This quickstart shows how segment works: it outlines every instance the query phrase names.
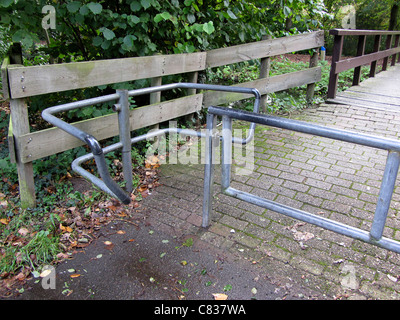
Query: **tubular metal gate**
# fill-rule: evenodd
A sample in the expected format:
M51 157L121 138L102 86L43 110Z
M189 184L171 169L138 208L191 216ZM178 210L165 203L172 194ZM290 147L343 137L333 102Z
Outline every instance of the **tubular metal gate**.
M133 190L132 179L132 170L131 145L140 141L152 138L167 133L180 133L188 136L193 135L200 137L205 137L203 133L185 129L171 128L157 130L151 133L131 138L130 132L129 115L129 103L128 98L131 97L180 88L185 89L194 89L233 92L249 94L254 95L256 99L254 105L253 111L258 114L259 110L260 95L257 89L238 87L189 83L176 83L135 90L119 90L114 94L69 103L48 108L42 111L42 115L43 119L77 138L85 143L90 147L91 153L78 158L72 162L72 169L90 181L99 188L112 196L117 198L124 204L129 204L131 200L130 194ZM113 106L113 111L118 112L118 121L120 142L109 146L103 149L96 138L66 122L54 116L54 114L103 103L111 101L118 101ZM104 154L114 151L122 148L122 155L123 173L126 184L124 191L112 178L108 170ZM101 180L97 177L81 167L81 164L94 158ZM241 139L233 138L233 143L245 144L252 140L254 132L255 124L250 124L250 128L249 133L246 139Z
M215 158L215 149L219 141L222 140L222 190L225 194L296 219L372 244L400 253L400 242L383 237L383 232L396 180L400 162L400 142L395 140L330 128L299 121L259 114L260 94L257 89L239 87L186 83L178 83L128 91L124 90L119 90L114 94L65 104L48 108L42 112L42 117L47 121L84 142L90 147L91 153L78 158L72 162L72 169L80 174L102 190L117 198L124 204L129 204L131 200L130 194L133 188L132 181L132 171L131 144L167 133L178 133L206 138L206 148L204 182L203 215L202 226L208 228L212 209L212 204ZM328 219L238 190L230 186L231 174L232 143L245 145L253 139L256 123L357 144L389 151L381 185L378 201L370 232ZM151 133L131 138L129 120L129 97L178 88L208 90L244 93L254 95L255 99L253 112L249 112L221 107L208 107L207 129L205 134L191 130L172 128L157 130ZM101 147L98 141L91 135L54 116L57 113L94 105L112 101L118 101L113 107L114 111L118 113L118 119L120 142L114 144L105 148ZM124 179L126 183L124 190L112 179L107 168L104 154L117 150L122 148L122 159ZM232 119L236 119L250 122L250 129L246 139L239 139L232 136ZM101 179L82 168L80 164L94 158ZM217 116L221 116L223 126L221 137L216 130L216 124Z
M216 116L222 116L222 148L221 152L222 176L222 193L276 212L338 233L347 236L400 253L400 242L383 237L383 232L395 184L400 162L400 141L325 127L304 122L232 109L220 107L209 107L207 118L206 157L203 208L203 228L209 225L210 214L212 210L212 190L214 165L213 161L218 134L215 130ZM375 213L370 232L322 217L269 200L235 189L230 185L231 175L232 141L231 135L232 127L232 119L236 119L299 132L343 141L380 149L387 150L388 154Z

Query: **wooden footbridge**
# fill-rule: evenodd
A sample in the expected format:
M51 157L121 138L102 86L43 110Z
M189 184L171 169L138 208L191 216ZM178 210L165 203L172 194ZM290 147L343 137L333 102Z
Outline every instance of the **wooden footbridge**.
M348 30L344 30L334 29L329 33L335 37L327 102L338 104L342 104L365 107L381 110L396 110L400 111L400 66L395 64L400 62L399 31ZM358 41L357 56L352 58L342 58L342 50L345 36L358 36ZM337 93L338 74L346 70L354 68L353 86L342 92ZM361 67L370 64L369 78L361 83ZM374 47L373 52L366 54L365 51L367 36L374 39ZM377 63L380 58L382 62L382 72L377 74ZM385 50L379 50L384 46ZM384 44L383 37L385 38Z
M392 67L387 71L379 73L375 77L367 79L356 86L353 86L342 92L338 93L334 99L328 99L327 101L331 103L365 107L380 110L391 110L400 112L400 64Z

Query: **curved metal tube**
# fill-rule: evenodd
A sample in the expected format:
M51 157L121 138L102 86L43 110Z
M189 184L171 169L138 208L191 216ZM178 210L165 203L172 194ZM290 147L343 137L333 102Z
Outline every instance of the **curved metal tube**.
M86 178L102 190L119 199L123 203L128 205L131 201L130 194L123 190L111 177L106 164L104 154L123 147L121 143L117 143L103 149L96 138L66 122L54 116L54 114L75 109L112 101L119 99L120 95L116 93L108 95L65 104L60 105L48 108L42 111L42 115L43 119L77 138L88 145L91 149L91 153L76 159L72 164L72 169ZM260 94L257 89L217 85L213 85L189 83L176 83L128 91L128 96L137 96L162 91L180 88L206 90L233 92L251 94L255 96L254 112L259 113ZM187 135L195 135L199 137L203 137L203 133L190 130L172 128L160 130L131 139L132 143L160 135L167 132L183 133ZM83 162L94 158L101 180L82 168L81 165ZM254 136L255 123L251 123L249 133L246 139L240 139L233 137L232 143L247 144Z

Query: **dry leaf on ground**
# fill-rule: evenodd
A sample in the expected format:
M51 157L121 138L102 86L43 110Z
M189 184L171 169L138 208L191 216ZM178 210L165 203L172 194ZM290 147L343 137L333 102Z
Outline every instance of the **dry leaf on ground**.
M214 293L213 296L214 296L214 300L227 300L228 298L229 297L225 294L221 293Z

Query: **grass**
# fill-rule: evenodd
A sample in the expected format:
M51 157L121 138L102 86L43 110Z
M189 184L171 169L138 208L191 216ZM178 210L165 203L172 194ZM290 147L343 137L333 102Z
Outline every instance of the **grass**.
M119 212L119 207L113 204L108 196L96 189L81 193L74 190L71 181L70 164L76 157L87 152L85 148L81 147L38 160L33 163L34 169L37 206L31 209L22 209L20 206L18 190L18 179L16 167L10 160L6 138L9 119L8 105L3 101L0 111L0 133L3 138L0 142L0 169L2 173L0 180L0 279L9 279L18 276L18 280L34 271L40 271L44 265L55 263L59 260L66 257L77 247L84 237L84 233L91 233L91 224L95 226L101 225L100 219L106 223L108 216L112 213ZM118 162L113 160L119 156L115 154L107 154L107 161L116 179L120 180L118 175L120 170ZM134 164L139 167L144 165L144 157L138 149L132 149L132 155ZM135 186L139 184L140 180L135 174ZM93 169L95 165L88 163L87 170ZM99 219L93 220L93 211ZM100 204L108 205L104 208L99 208ZM2 286L0 280L0 293ZM78 224L83 225L79 229ZM137 201L142 197L138 196Z

